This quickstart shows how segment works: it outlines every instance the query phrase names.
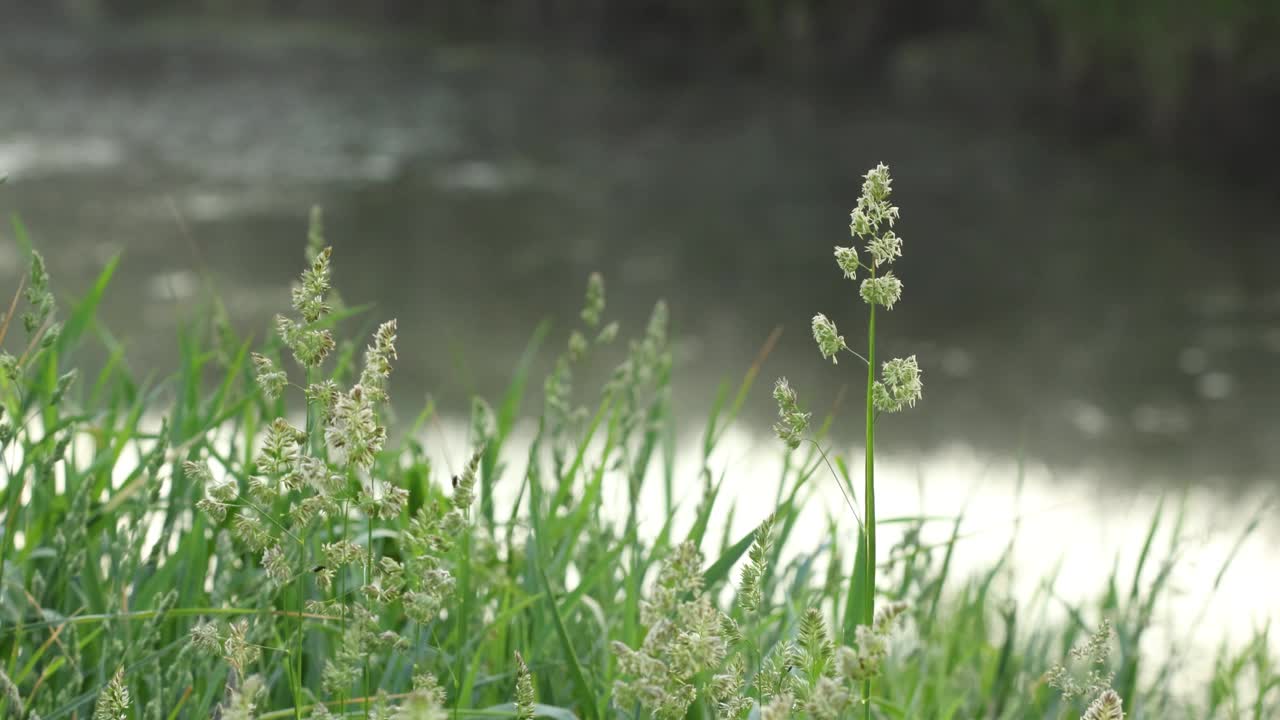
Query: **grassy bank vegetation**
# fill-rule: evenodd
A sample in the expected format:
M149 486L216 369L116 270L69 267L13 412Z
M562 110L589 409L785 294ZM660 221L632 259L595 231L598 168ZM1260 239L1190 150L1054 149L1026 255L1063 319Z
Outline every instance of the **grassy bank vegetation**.
M78 297L55 300L43 263L15 222L30 267L0 323L3 474L0 576L0 716L8 718L523 718L816 718L1270 718L1280 713L1280 677L1265 629L1245 647L1223 648L1199 685L1169 682L1188 657L1143 652L1178 556L1178 516L1156 512L1133 575L1121 577L1100 557L1096 600L1073 606L1055 596L1051 571L1035 595L1012 598L1004 587L1011 550L977 575L958 574L954 557L964 551L960 517L875 517L873 452L859 474L835 448L830 417L812 422L797 393L781 380L777 485L723 470L712 458L759 376L759 357L710 409L699 439L701 470L688 476L676 470L666 307L658 302L646 327L629 334L609 320L603 278L590 278L581 314L562 329L536 328L501 397L473 401L466 446L435 453L440 410L431 405L387 428L395 365L397 325L339 301L330 288L343 263L328 250L316 212L290 307L260 343L234 335L216 310L178 336L183 362L170 376L139 378L94 310L108 299L114 261ZM867 354L852 350L825 315L813 319L820 350L867 374L865 431L869 451L879 415L909 408L923 392L914 357L877 364L873 342L903 288L888 268L901 251L887 168L872 169L852 219L855 247L835 249L840 271L863 280L850 302L867 304ZM810 547L795 541L802 508L818 486L838 484L850 503L832 510L826 541ZM626 336L622 361L603 388L575 387L574 372ZM92 376L75 372L76 359L90 343L105 347L107 360ZM711 531L747 514L754 529L739 536ZM545 379L532 377L536 359L549 347L556 359ZM876 527L902 530L893 546L875 548Z

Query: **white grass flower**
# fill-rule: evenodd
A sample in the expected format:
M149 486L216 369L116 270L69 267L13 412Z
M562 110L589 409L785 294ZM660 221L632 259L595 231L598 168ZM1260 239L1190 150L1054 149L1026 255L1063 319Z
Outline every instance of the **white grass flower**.
M419 692L414 692L397 708L392 720L446 720L450 717L448 711L441 705L432 701L427 695Z
M322 686L327 694L337 695L351 686L360 677L360 668L351 658L338 659L329 657L325 662L321 677Z
M270 358L258 353L252 353L252 359L255 370L255 378L264 395L269 399L274 400L280 396L287 383L287 377L284 371L278 369Z
M296 472L303 484L311 488L321 497L327 500L335 498L342 494L345 487L346 481L344 476L333 471L327 463L320 459L309 455L304 455L298 460Z
M851 213L851 235L864 238L877 233L883 224L892 227L898 217L898 208L889 204L892 180L887 166L881 163L865 174L860 197L855 208Z
M207 462L201 461L187 461L183 463L184 472L187 478L198 484L207 488L213 481L212 473L209 468Z
M745 669L741 656L734 658L728 662L723 672L712 675L707 688L710 699L716 704L717 716L733 720L740 720L746 717L752 706L752 699L743 695Z
M409 493L407 489L396 486L384 484L382 491L374 505L374 513L379 519L390 520L400 516L404 510L409 498Z
M221 708L221 720L253 720L257 716L255 712L258 696L266 690L265 682L260 675L255 674L244 679L240 686L231 688L227 704Z
M1070 653L1073 658L1095 664L1103 664L1110 653L1110 643L1113 636L1113 629L1109 619L1104 618L1097 629L1084 644L1072 648Z
M441 687L438 680L435 675L429 672L425 672L419 673L415 664L412 682L414 692L422 693L427 696L438 705L444 706L447 700L445 688Z
M404 594L402 598L406 616L419 623L429 623L437 618L444 606L444 598L442 594L424 591L415 591Z
M762 705L760 711L760 720L789 720L795 703L794 697L788 693L782 693L774 696L768 703Z
M235 535L250 548L256 552L260 552L275 543L275 539L262 523L256 516L242 512L235 516Z
M327 424L332 417L340 391L336 382L332 380L323 380L309 385L306 389L305 394L308 403L318 405L320 412L320 419L323 424Z
M395 345L397 338L397 321L393 319L382 324L375 333L373 343L366 348L364 367L361 374L359 384L373 402L387 402L387 384L392 368L392 362L398 359Z
M822 676L815 684L808 700L805 704L806 709L818 720L835 720L840 717L849 703L850 698L849 691L834 679L828 676Z
M337 462L364 469L371 467L377 453L381 451L386 439L386 430L378 423L370 400L360 385L355 385L349 393L341 393L335 406L333 416L325 430L326 442L331 453Z
M223 651L229 664L242 676L248 667L259 659L261 652L259 647L249 642L247 638L249 627L248 619L241 619L229 625L229 630L223 644Z
M867 251L871 255L874 267L879 267L893 262L895 258L902 256L902 240L892 230L884 232L884 234L869 241Z
M215 480L206 462L202 461L186 461L183 465L186 476L194 482L204 488L205 496L195 504L197 508L208 515L214 522L220 523L226 519L229 503L236 499L238 492L234 479L225 476L221 479Z
M614 685L615 697L620 708L641 704L655 717L672 720L683 717L697 696L693 681L720 668L729 650L721 633L722 615L702 592L701 555L693 542L685 542L675 548L663 564L648 600L641 604L641 620L648 629L639 648L633 649L619 642L612 645L621 678Z
M890 272L882 276L865 279L862 283L860 289L860 295L867 304L884 307L890 310L900 300L903 287L901 281Z
M119 668L96 700L93 716L93 720L126 720L131 703L130 693L124 682L123 668Z
M267 476L254 475L249 477L248 484L249 492L252 497L262 503L270 503L279 496L277 483Z
M1077 679L1066 665L1055 665L1045 674L1045 680L1050 686L1059 690L1065 699L1081 696L1092 696L1101 694L1110 689L1115 674L1102 671L1110 653L1110 642L1112 638L1112 628L1109 620L1104 618L1099 627L1084 643L1071 649L1069 654L1072 659L1086 664L1089 669L1082 679Z
M294 472L300 457L300 445L305 442L306 436L304 432L294 427L283 418L276 418L268 428L263 441L263 446L256 459L261 471L275 477L279 477Z
M331 248L327 247L316 255L311 265L302 273L299 284L292 289L292 300L293 306L307 324L315 323L331 311L327 299L331 286L330 277L331 271L330 266Z
M840 647L835 654L836 667L840 675L851 683L858 684L871 679L881 674L884 660L888 653L888 640L894 629L897 619L907 611L909 606L901 601L882 606L877 612L871 626L859 625L855 628L855 638L858 648Z
M876 382L873 387L873 402L877 409L886 412L898 412L914 405L922 396L923 385L916 357L912 355L907 358L899 358L888 361L882 365L883 381Z
M838 363L837 353L847 348L844 338L840 336L834 323L823 314L819 313L812 318L812 330L814 338L824 359L831 359L833 363Z
M326 328L313 328L299 324L281 314L276 319L276 329L283 342L291 349L297 362L304 367L313 368L320 366L327 357L336 347L336 343L330 330Z
M279 587L286 585L291 580L292 572L285 554L278 544L267 548L263 553L262 564L269 578Z
M779 420L773 427L776 435L792 450L796 449L801 443L808 429L811 414L800 410L795 392L791 387L784 376L776 381L773 395L778 407Z
M872 655L859 652L848 646L841 646L836 653L836 666L839 674L850 682L857 684L872 678L878 674L879 667ZM867 626L859 626L860 629Z
M196 508L207 515L215 524L223 522L226 518L227 514L227 505L211 497L204 497L196 502Z
M221 650L222 640L216 625L211 622L201 622L193 626L190 632L192 645L199 651L209 654L218 654Z
M322 495L311 495L302 498L289 509L289 516L299 528L304 528L312 522L315 518L333 515L339 511L339 506L334 500Z
M444 689L440 687L437 679L431 673L418 673L413 676L413 690L394 716L394 720L447 720L448 714L445 709L446 699Z
M1125 716L1122 706L1122 698L1113 690L1106 690L1098 696L1083 715L1081 720L1123 720Z
M910 607L906 602L898 601L882 605L876 611L872 627L874 631L882 636L886 636L891 633L898 618L904 614Z
M315 580L318 588L326 592L331 591L336 574L334 569L326 565L322 565L315 571Z
M322 543L321 552L329 566L336 568L349 564L361 558L363 552L360 546L348 540L340 540L330 543Z
M857 270L859 269L860 263L856 249L852 247L843 247L837 246L834 250L834 254L837 264L843 272L845 278L851 280L856 279Z

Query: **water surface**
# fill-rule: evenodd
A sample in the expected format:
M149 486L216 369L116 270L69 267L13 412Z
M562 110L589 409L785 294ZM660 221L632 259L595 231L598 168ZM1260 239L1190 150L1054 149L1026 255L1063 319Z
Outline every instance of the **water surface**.
M468 392L497 393L536 322L551 316L562 343L589 271L607 276L612 314L637 333L655 299L671 304L677 361L677 408L687 427L698 428L720 379L740 376L774 326L785 331L762 376L787 375L819 412L846 383L852 391L837 430L852 443L858 435L856 362L824 365L808 337L808 317L823 310L858 348L864 311L831 259L831 246L847 241L847 217L865 168L883 159L894 168L907 253L896 269L907 285L903 302L882 323L883 351L918 354L926 376L926 398L916 411L887 421L880 437L902 455L962 446L990 458L1026 455L1105 484L1211 488L1223 494L1274 483L1280 460L1280 372L1279 207L1264 190L1196 177L1117 149L1075 143L1029 131L995 105L987 113L909 84L813 89L762 78L661 74L597 53L517 47L409 43L369 37L266 41L173 28L167 33L38 31L16 35L0 51L0 168L11 179L0 191L0 209L21 213L64 291L79 292L114 252L125 257L103 311L139 373L174 367L176 327L198 309L207 272L239 330L262 336L300 266L308 207L324 205L340 291L352 303L376 303L369 320L398 317L402 348L395 393L410 408L429 393L461 410ZM762 428L772 409L763 383L745 411ZM7 239L0 251L0 277L16 280L19 256Z

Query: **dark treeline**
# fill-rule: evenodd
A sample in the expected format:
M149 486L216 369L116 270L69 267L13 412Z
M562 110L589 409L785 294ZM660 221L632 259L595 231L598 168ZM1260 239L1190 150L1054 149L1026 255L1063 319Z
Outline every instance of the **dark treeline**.
M1261 145L1277 149L1273 129L1280 124L1280 0L831 0L313 0L53 0L37 12L85 22L129 22L176 16L230 19L301 19L429 29L433 32L530 37L554 32L639 51L670 65L719 63L748 72L779 71L842 81L894 81L886 72L895 57L950 68L956 46L970 48L962 59L974 86L987 85L983 94L1013 96L1013 110L1060 124L1065 130L1100 139L1139 137L1178 160L1212 165L1232 174L1279 174ZM0 0L1 6L33 12L30 2Z

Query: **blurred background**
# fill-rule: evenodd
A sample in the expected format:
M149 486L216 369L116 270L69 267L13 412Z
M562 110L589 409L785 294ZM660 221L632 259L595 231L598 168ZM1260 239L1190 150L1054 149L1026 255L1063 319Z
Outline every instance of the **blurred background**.
M849 386L835 436L852 447L860 436L858 367L823 364L809 336L809 317L822 310L861 348L866 313L833 261L865 170L881 160L891 165L902 215L904 299L881 328L887 353L920 355L926 396L916 411L889 418L879 437L897 457L1004 459L1028 457L1089 487L1200 488L1225 499L1276 486L1280 438L1280 4L1272 0L1201 1L1022 0L648 0L370 0L366 2L275 0L0 0L0 211L21 213L61 292L81 293L113 253L124 253L104 317L140 376L173 370L179 327L204 305L206 273L238 332L264 337L302 263L308 208L323 205L341 293L350 304L375 303L368 320L399 317L401 352L394 394L409 413L429 394L461 414L469 393L498 394L538 321L552 317L558 347L576 316L588 272L602 271L623 336L639 334L655 299L671 303L677 413L690 433L700 432L720 380L739 378L775 326L784 331L745 410L749 426L765 432L774 412L766 385L784 373L819 415ZM0 280L16 283L22 258L5 225ZM618 348L600 357L596 379L622 357Z

